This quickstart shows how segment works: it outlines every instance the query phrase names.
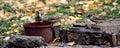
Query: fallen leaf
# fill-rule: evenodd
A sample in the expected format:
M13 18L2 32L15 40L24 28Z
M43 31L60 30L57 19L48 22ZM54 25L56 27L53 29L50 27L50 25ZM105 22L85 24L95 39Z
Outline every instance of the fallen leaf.
M88 11L90 10L89 7L88 3L87 5L83 5L82 8L83 10Z
M74 41L72 42L67 43L67 45L72 46L76 43Z
M113 2L113 3L111 4L115 6L119 4L117 2Z
M28 11L30 9L26 8L22 8L23 11Z
M27 4L30 4L37 1L39 0L26 0Z
M60 38L56 38L51 42L54 43L58 42Z
M49 45L53 46L57 46L57 44L55 43L53 43Z
M21 3L17 1L16 0L15 5L20 9L24 8L24 4Z
M20 28L16 28L12 31L16 32L19 32Z
M14 31L8 31L6 32L4 33L6 34L10 34Z
M105 3L109 3L113 1L111 0L105 0Z
M60 2L65 4L68 3L67 0L60 0Z
M96 2L97 3L101 1L99 0L94 0L94 2Z
M12 26L11 24L12 27L17 26L17 22L13 22Z
M24 17L23 17L19 20L27 20L31 18L30 16L26 16Z
M70 12L75 13L75 10L71 9L73 10L70 10Z
M10 39L10 37L6 37L2 40L6 40L6 41Z
M99 4L95 4L95 6L97 9L100 5Z
M31 11L29 11L27 12L28 16L32 16L33 14L33 12Z
M60 38L56 38L54 39L53 40L53 41L49 43L51 46L57 46L57 41L58 43Z
M94 4L92 2L90 5L89 3L89 8L92 9L94 8Z
M102 15L106 15L106 12L101 12Z
M61 22L65 22L65 19L61 19Z
M45 5L44 3L39 1L40 2L36 2L36 7L41 7Z

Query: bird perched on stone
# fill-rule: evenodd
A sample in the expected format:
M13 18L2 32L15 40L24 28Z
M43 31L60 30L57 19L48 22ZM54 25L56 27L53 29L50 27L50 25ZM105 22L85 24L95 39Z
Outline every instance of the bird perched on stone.
M37 22L41 22L42 20L42 16L37 10L36 12L35 21Z
M98 23L102 23L104 20L101 18L94 15L87 15L87 21L91 21L96 23L97 24Z

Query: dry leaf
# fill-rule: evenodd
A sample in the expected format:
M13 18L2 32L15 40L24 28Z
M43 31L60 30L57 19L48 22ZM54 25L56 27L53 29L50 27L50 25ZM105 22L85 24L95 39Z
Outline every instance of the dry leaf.
M94 0L94 2L96 2L97 3L101 1L99 0Z
M72 16L67 17L73 19L75 17Z
M8 31L6 32L4 33L6 34L10 34L14 31Z
M28 11L30 9L26 8L22 8L23 11Z
M10 39L10 37L6 37L2 40L6 40L6 41Z
M26 20L30 19L30 16L26 16L24 17L23 17L19 20Z
M67 45L72 46L76 43L74 41L72 42L67 43Z
M65 22L65 19L61 19L61 22Z
M33 12L31 11L29 11L27 12L28 16L32 16L33 14Z
M41 7L46 5L42 2L36 2L36 7Z
M81 1L80 0L79 4L83 4L85 2Z
M15 5L20 9L24 8L24 4L21 3L17 1L16 0Z
M71 9L73 10L70 10L70 12L75 13L75 10Z
M4 0L5 3L9 3L13 2L13 0Z
M58 43L60 38L56 38L54 39L53 40L53 41L49 43L51 46L57 46L57 42L56 44L57 41Z
M101 12L102 15L106 15L106 12Z
M109 3L113 1L111 0L105 0L105 3Z
M39 0L26 0L27 4L33 4L31 3L35 2Z
M83 10L88 11L90 10L89 7L88 3L87 5L83 5L82 8Z
M57 46L57 43L51 43L53 44L49 44L52 46Z
M67 4L68 3L67 0L60 0L61 3Z
M97 9L100 5L99 4L95 4L95 6Z
M0 10L0 18L5 18L5 15L3 10Z
M119 4L117 2L113 2L113 3L111 4L115 6Z
M51 42L54 43L58 42L60 38L56 38Z
M59 3L59 0L46 0L46 2L48 5L56 3Z
M12 31L16 32L19 32L20 28L16 28Z
M92 2L90 5L89 3L89 8L92 9L94 8L94 4Z
M17 22L13 22L12 26L11 24L12 27L17 26Z

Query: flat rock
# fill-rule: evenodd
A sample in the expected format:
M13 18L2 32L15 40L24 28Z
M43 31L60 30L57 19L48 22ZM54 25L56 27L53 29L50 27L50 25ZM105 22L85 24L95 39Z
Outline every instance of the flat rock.
M112 22L108 22L97 24L99 28L100 26L101 30L103 30L107 33L115 33L113 32L117 33L120 32L120 21L110 21Z
M8 40L8 42L2 47L6 47L6 46L10 48L11 46L16 48L18 47L21 48L19 47L24 48L28 48L39 47L47 44L44 42L44 38L43 38L40 36L27 36L21 35L17 35L12 37Z
M120 48L120 47L109 47L103 46L99 46L87 45L77 45L75 46L66 46L62 47L54 46L48 46L36 47L37 48Z

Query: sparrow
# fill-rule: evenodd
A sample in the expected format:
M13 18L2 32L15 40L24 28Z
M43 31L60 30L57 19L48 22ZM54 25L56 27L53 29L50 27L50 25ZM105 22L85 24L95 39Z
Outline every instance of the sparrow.
M87 15L87 21L91 21L97 24L98 23L102 23L104 20L101 18L94 15Z
M41 22L42 20L42 16L37 10L36 12L35 21L37 22Z

